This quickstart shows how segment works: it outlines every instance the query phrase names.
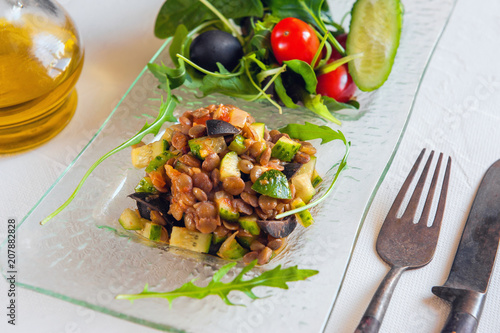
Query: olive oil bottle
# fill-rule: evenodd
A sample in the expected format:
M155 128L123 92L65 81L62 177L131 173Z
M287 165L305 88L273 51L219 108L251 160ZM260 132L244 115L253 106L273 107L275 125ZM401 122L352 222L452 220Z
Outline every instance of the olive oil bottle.
M70 120L76 108L77 96L74 87L83 67L83 51L78 33L72 21L64 10L56 2L49 0L18 0L0 0L0 153L11 153L32 148L50 139L62 130Z

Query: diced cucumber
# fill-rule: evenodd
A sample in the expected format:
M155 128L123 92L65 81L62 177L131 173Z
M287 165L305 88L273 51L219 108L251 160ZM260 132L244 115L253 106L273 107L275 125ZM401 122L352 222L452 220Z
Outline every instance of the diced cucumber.
M237 260L243 257L249 251L244 248L239 244L235 238L238 233L234 233L229 237L227 238L221 246L217 254L220 257L227 260Z
M236 152L234 151L230 151L225 155L221 161L220 166L220 174L221 180L223 180L228 177L240 177L241 173L238 167L239 158Z
M231 205L230 199L223 190L215 193L215 197L214 201L215 201L220 218L229 222L237 222L240 216L239 212Z
M137 212L129 208L126 208L122 213L119 218L118 220L124 229L129 230L141 230L143 227L146 220L141 218Z
M170 245L186 249L197 252L204 253L208 253L211 244L212 234L205 234L198 232L194 231L190 231L185 228L181 227L177 227L173 226L170 239Z
M312 177L311 181L312 185L316 188L323 180L319 175L315 168L315 171L314 169Z
M291 199L291 193L286 176L281 172L275 169L271 169L264 172L255 182L252 186L253 190L261 194L280 199Z
M313 187L310 178L311 177L307 174L303 174L301 175L297 175L295 176L291 179L292 183L295 187L296 192L296 196L300 198L306 203L308 203L312 198L316 192L315 188Z
M252 128L253 128L259 137L259 140L257 141L264 141L265 128L265 124L263 123L253 123L249 126Z
M212 244L219 244L226 240L228 237L227 235L223 236L218 236L217 234L213 233L212 242Z
M158 191L154 186L150 177L146 176L147 177L142 178L137 185L134 190L136 191L134 192L145 193L157 193Z
M131 153L132 163L134 167L138 168L142 168L147 167L151 160L162 153L168 150L169 146L168 142L162 138L161 140L157 141L151 143L137 148L133 148Z
M162 233L162 229L163 229L161 225L150 222L146 222L148 223L145 223L144 227L140 233L145 237L153 241L160 241Z
M295 214L296 217L298 221L303 227L307 227L314 223L314 220L310 212L307 209ZM292 209L300 208L301 207L305 206L305 204L303 200L299 198L297 198L292 201L291 205Z
M202 160L203 160L211 153L215 153L217 154L225 150L227 146L225 142L224 137L220 136L221 137L204 137L192 139L187 142L193 155Z
M239 244L245 248L249 250L252 243L257 237L255 236L243 236L237 235L236 238Z
M317 158L315 156L311 156L310 161L302 165L299 169L295 175L296 176L303 174L307 174L308 175L310 180L312 180L312 176L314 172Z
M244 142L245 138L241 135L236 135L234 139L230 144L228 147L230 150L235 152L239 155L243 154L247 149L247 148Z
M155 171L156 171L163 167L172 157L176 157L177 155L172 152L168 151L166 151L161 153L152 159L149 163L145 170L145 171L149 173Z
M257 216L255 215L251 215L249 216L240 216L238 220L239 223L242 228L250 233L250 234L255 235L259 235L260 233L260 228L258 224L257 223Z
M276 143L272 148L271 155L273 158L277 158L283 161L290 162L301 147L301 144L290 139L283 135Z

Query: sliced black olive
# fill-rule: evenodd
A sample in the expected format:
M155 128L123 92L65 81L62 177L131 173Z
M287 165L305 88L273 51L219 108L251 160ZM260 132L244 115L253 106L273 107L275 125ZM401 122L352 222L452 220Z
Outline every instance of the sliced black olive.
M238 134L240 130L231 124L225 121L217 119L211 119L206 121L207 135L210 136L222 136Z
M258 220L257 222L261 229L262 229L270 235L275 238L282 238L286 237L296 228L297 222L295 215L291 215L281 220Z
M238 64L243 55L243 49L238 39L226 32L219 30L211 30L202 33L193 40L190 46L190 60L201 67L212 72L218 71L217 62L221 63L228 71L232 71Z
M281 172L285 175L287 179L290 179L295 175L302 165L303 164L293 162L292 163L288 163L285 165L284 166L284 170Z

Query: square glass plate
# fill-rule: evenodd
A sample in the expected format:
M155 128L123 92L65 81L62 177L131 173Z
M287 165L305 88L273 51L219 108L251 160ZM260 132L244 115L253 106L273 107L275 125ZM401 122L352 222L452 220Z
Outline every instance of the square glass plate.
M239 292L230 293L231 300L247 307L227 306L216 295L200 300L181 298L174 301L173 308L169 309L167 300L147 299L133 302L113 299L119 293L139 293L147 282L153 291L170 291L195 277L201 286L210 279L214 271L224 264L221 260L156 246L120 229L117 218L125 207L132 207L133 203L127 197L143 173L131 167L129 149L113 155L94 171L69 207L43 227L38 224L68 197L89 166L102 155L137 132L145 122L156 116L154 99L158 99L157 81L147 70L143 71L91 141L18 226L19 282L21 286L111 315L163 330L177 332L203 332L207 331L232 332L319 332L324 329L341 284L358 233L376 190L384 177L406 126L417 90L428 61L454 6L454 0L406 0L401 42L391 76L382 88L372 93L358 93L361 110L338 115L343 122L341 129L352 145L347 168L342 174L333 194L312 212L317 223L306 229L299 227L292 235L287 249L270 264L253 270L252 275L279 264L319 270L319 274L305 281L292 283L289 290L262 288L255 290L258 295L272 297L251 301ZM272 128L277 128L288 123L307 121L324 124L307 110L285 110L281 117L271 105L236 100L222 96L209 96L203 99L196 98L191 91L181 88L174 92L182 99L176 114L213 103L235 104ZM338 162L343 152L342 144L330 143L318 147L318 170L327 184L332 175L331 166ZM353 0L331 1L330 8L340 16L351 9ZM168 61L168 49L164 46L151 60L156 63ZM0 255L5 259L7 250L4 242ZM5 276L8 269L4 264L1 271Z

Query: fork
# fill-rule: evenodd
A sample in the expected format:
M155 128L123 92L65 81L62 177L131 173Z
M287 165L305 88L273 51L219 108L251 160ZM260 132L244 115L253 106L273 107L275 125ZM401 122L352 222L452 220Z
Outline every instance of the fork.
M396 285L403 272L409 269L415 269L425 266L432 260L438 239L445 205L451 166L451 159L449 156L433 223L431 227L427 225L440 170L443 154L440 153L421 216L417 223L414 222L416 213L433 156L435 151L431 152L413 193L401 218L397 216L407 191L417 171L425 152L424 148L410 171L385 219L378 236L376 246L377 253L391 268L379 286L364 314L357 328L355 333L373 333L378 332Z

